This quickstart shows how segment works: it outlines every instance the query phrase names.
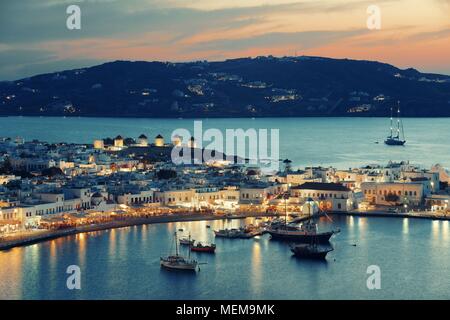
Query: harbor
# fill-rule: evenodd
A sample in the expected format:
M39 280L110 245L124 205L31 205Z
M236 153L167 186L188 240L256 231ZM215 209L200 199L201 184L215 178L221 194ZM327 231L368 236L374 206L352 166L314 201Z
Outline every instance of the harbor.
M394 219L382 217L332 216L333 222L325 218L318 219L319 230L340 229L340 233L329 241L334 248L323 261L294 258L288 243L271 240L269 234L247 239L227 239L215 238L213 230L225 228L232 229L259 222L255 218L220 220L187 221L135 226L78 234L0 252L0 274L4 280L0 285L3 299L122 299L125 291L130 299L348 299L418 299L422 298L447 299L450 291L450 283L446 281L450 258L450 241L449 222L403 218ZM204 263L197 274L188 274L160 269L160 257L172 252L173 234L181 228L185 230L178 236L187 237L190 233L192 238L205 243L215 243L217 247L214 254L191 252L191 258ZM383 273L382 290L366 290L366 268L374 263L380 266ZM82 274L82 290L72 291L65 289L67 265L79 264ZM434 269L433 273L416 271L417 264ZM180 248L181 255L188 255L188 247ZM401 293L397 290L400 285L403 289Z

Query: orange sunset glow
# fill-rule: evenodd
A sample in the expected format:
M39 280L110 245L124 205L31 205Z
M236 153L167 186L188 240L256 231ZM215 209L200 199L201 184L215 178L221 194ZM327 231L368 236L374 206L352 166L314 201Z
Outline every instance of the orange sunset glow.
M347 0L297 1L293 0L251 1L194 0L133 0L129 1L109 0L89 0L68 2L63 0L33 1L28 0L19 2L7 0L1 4L1 29L12 31L0 37L0 77L5 80L68 68L87 66L113 60L155 60L168 61L219 60L248 56L271 55L279 56L308 55L383 61L402 68L413 67L425 72L450 73L450 0L387 0L381 1ZM79 6L81 13L81 27L78 31L66 29L67 8L71 3ZM374 5L380 9L381 29L370 30L367 26L367 20L372 16L368 8Z

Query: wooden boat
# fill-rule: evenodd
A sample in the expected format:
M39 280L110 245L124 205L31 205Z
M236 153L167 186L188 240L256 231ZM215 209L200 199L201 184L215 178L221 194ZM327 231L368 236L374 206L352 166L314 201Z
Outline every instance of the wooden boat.
M198 264L196 260L192 260L186 259L178 255L171 255L173 256L162 257L160 258L161 262L161 267L168 269L176 270L193 271L195 272Z
M304 243L308 243L313 239L311 238L316 238L318 243L325 244L323 243L328 243L330 239L337 231L318 232L316 224L313 222L309 222L301 225L301 227L281 226L274 228L270 228L266 231L271 235L272 239L277 240L283 240Z
M316 244L312 244L301 244L291 245L290 249L294 254L297 257L311 259L325 259L327 254L332 251L335 250L331 247L320 247Z
M160 264L162 268L173 270L190 271L196 271L198 264L197 260L190 259L190 250L188 258L185 258L179 254L178 250L178 246L177 233L174 233L175 247L176 249L174 254L163 257L160 257Z
M223 229L219 230L214 230L214 233L216 237L231 238L239 238L240 234L241 234L240 230L236 229Z
M313 240L318 243L328 243L331 237L335 234L339 232L339 230L333 231L335 230L324 232L319 232L316 224L313 220L318 214L310 214L302 224L298 227L287 223L287 210L285 205L285 219L284 224L279 223L271 225L266 231L271 235L271 239L278 240L282 240L294 242L307 243L311 243Z
M216 248L216 244L204 245L200 242L199 241L196 245L192 246L191 247L191 251L198 252L214 253Z
M195 240L193 239L186 238L183 238L179 239L180 246L181 245L193 245L195 242Z

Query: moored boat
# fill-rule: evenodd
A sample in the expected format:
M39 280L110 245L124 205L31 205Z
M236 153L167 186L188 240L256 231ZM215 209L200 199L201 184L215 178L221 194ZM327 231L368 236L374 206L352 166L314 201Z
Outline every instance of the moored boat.
M308 243L314 238L316 238L317 242L323 244L328 243L330 239L337 231L317 232L317 225L313 222L303 223L300 227L286 226L280 226L276 228L270 228L266 231L271 235L272 239L277 240L293 241L294 242Z
M174 254L162 257L160 257L160 264L162 268L174 270L191 271L196 271L198 264L197 260L190 259L190 254L188 258L185 258L179 254L178 249L178 245L177 234L175 231L174 235L175 245L176 249Z
M195 241L194 239L184 238L180 238L179 241L180 245L192 245L196 242Z
M205 245L200 242L193 246L191 246L191 251L198 252L214 253L216 248L216 246L215 244Z
M178 255L171 255L173 256L161 257L160 259L161 267L168 269L179 270L192 271L196 271L197 266L198 262L195 260L186 259Z
M299 226L287 223L287 209L285 213L285 220L284 224L272 224L267 230L273 240L282 240L294 242L307 243L314 241L317 243L323 244L328 243L331 237L335 234L339 232L339 230L334 231L318 232L317 223L312 220L319 215L318 207L314 205L314 201L310 198L305 204L308 210L309 217ZM316 208L316 213L314 208Z
M291 245L290 248L293 253L296 257L312 259L325 259L327 254L332 251L334 250L331 246L329 247L322 247L318 246L315 244L294 244L296 245Z
M237 229L222 229L220 230L214 230L214 233L216 237L231 238L238 238L240 234L240 231Z
M384 141L386 145L395 146L403 146L406 142L404 132L403 124L400 118L400 108L398 105L397 114L397 127L395 130L396 133L394 135L393 118L393 108L391 108L390 127L390 134L386 139L385 141Z

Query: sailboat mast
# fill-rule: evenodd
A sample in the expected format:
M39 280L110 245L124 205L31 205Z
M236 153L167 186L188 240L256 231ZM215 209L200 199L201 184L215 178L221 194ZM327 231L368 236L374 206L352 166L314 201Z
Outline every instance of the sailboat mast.
M285 225L287 225L287 194L284 195L285 205Z
M391 106L391 110L390 125L390 136L392 139L393 133L393 109Z
M403 122L401 122L401 126L402 138L404 141L406 140L404 132Z
M400 105L399 107L400 103L398 100L397 120L397 137L400 138Z
M189 232L189 238L188 239L189 243L188 258L189 259L190 259L191 245L191 236Z
M174 234L175 240L176 252L176 256L180 255L178 253L178 242L177 237L177 233L176 230Z

